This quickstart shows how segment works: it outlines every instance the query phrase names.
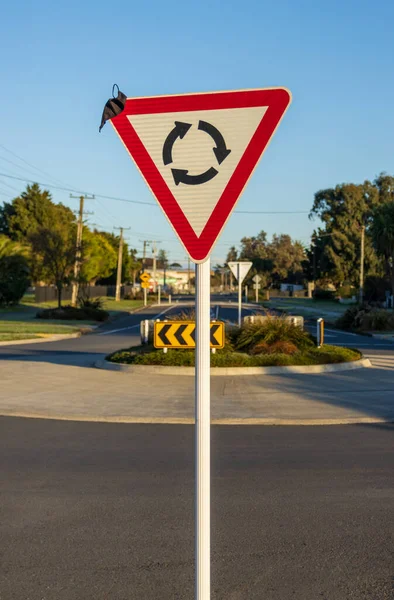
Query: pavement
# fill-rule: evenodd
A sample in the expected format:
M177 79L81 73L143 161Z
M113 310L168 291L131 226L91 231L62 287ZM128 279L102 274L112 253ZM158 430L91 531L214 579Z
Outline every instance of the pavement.
M144 318L170 317L172 313L187 310L186 306L180 305L148 308L144 311L124 317L78 339L36 345L30 344L0 348L0 415L11 415L86 420L161 423L192 423L194 418L194 380L187 376L148 376L104 371L93 368L94 363L113 351L139 343L139 322ZM212 378L212 421L218 423L303 424L346 423L394 420L394 346L391 342L327 329L326 336L327 343L360 348L372 362L373 368L339 373L237 376ZM213 310L217 319L236 321L237 307L219 298L213 299ZM250 306L243 314L250 314L256 310Z
M148 307L144 313L129 315L79 339L0 348L0 414L23 414L52 416L54 420L0 416L0 600L183 600L194 597L194 426L184 424L193 422L193 377L144 378L93 369L94 362L114 350L137 343L140 319L157 317L160 311L168 308L167 317L184 307ZM384 422L367 425L294 426L297 418L303 417L309 425L330 415L354 420L394 418L394 347L392 342L327 330L327 343L359 347L372 360L373 368L332 374L212 378L212 417L222 425L211 427L211 476L212 600L394 600L393 540L394 522L394 425ZM216 317L231 321L236 319L236 307L214 300L213 309ZM94 420L150 420L161 424L88 422ZM252 423L280 423L289 422L292 426L259 427ZM176 425L166 424L170 417Z
M188 426L80 423L0 418L0 551L1 555L0 600L184 600L194 598L194 427ZM212 600L392 600L394 596L393 541L394 522L393 445L394 426L387 425L335 427L212 427Z

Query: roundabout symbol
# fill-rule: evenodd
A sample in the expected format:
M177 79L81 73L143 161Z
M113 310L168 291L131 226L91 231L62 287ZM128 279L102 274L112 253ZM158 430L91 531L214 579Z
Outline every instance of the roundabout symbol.
M181 183L188 185L198 185L203 184L211 180L218 174L218 170L211 166L209 169L202 173L194 175L190 175L188 169L171 169L174 181L177 186ZM211 136L216 145L213 149L218 165L221 165L226 158L230 154L231 150L227 148L224 138L220 131L210 123L199 120L198 129L205 132ZM175 121L175 126L168 135L164 143L162 155L164 166L173 163L172 153L173 145L178 138L182 140L192 126L191 124L178 121Z

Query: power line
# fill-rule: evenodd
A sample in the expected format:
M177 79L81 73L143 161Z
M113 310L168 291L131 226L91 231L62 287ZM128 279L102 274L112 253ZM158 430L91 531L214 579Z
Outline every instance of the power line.
M32 179L18 177L1 173L0 176L6 177L29 183L36 183L39 185L49 187L63 191L71 192L84 193L72 188L63 187L41 182L30 180ZM94 193L95 197L98 198L106 199L128 203L152 206L158 206L156 203L134 200L118 197ZM242 211L236 210L235 213L240 214L262 214L266 215L299 214L309 214L309 211Z
M41 169L30 163L23 158L18 155L14 152L4 146L4 145L0 144L0 147L7 152L15 157L22 162L30 167L36 171L40 172L54 181L63 185L69 185L64 182L55 178ZM19 166L14 163L10 163L20 168ZM3 158L3 160L7 160L7 162L12 162L8 160ZM71 190L74 191L76 190Z

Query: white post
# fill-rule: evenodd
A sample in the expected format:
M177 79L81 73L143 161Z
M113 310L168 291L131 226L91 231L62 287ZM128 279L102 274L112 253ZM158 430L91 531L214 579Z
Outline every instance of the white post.
M147 288L144 288L144 305L146 308L147 304Z
M160 307L161 303L161 285L158 285L158 304Z
M169 294L168 299L169 304L171 304L171 294Z
M144 343L147 344L149 340L149 320L145 320L144 323Z
M196 577L195 600L210 600L210 594L210 258L204 262L196 265L196 343L195 366L195 424L196 462L195 513Z
M237 269L238 289L238 323L239 327L241 327L241 323L242 303L242 287L240 279L240 264L238 261L237 265Z
M255 301L257 302L255 303L258 303L259 297L259 284L260 283L256 282L255 287L256 292L255 293L256 297Z
M245 289L245 303L248 303L248 287L246 284Z

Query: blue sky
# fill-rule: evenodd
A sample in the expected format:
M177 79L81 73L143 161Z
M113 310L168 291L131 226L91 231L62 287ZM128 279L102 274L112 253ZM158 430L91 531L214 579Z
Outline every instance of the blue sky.
M362 182L384 171L393 173L394 89L394 4L388 1L339 0L300 0L229 2L214 0L191 3L176 1L143 3L132 1L23 1L2 6L0 29L2 108L0 115L0 144L47 173L39 173L0 147L0 172L50 183L55 179L77 189L144 202L156 202L109 124L98 134L101 112L115 81L129 97L217 90L283 86L291 90L294 100L236 209L248 211L310 211L315 191L346 181ZM87 203L94 214L89 220L108 230L120 225L131 228L128 236L131 246L141 248L143 239L158 239L174 260L184 261L185 253L158 207L99 199ZM225 259L228 246L263 229L270 234L286 233L306 243L314 225L305 214L233 214L212 255L215 262ZM20 191L25 184L0 175L0 202ZM52 190L54 199L77 209L77 201L69 201L68 192Z

